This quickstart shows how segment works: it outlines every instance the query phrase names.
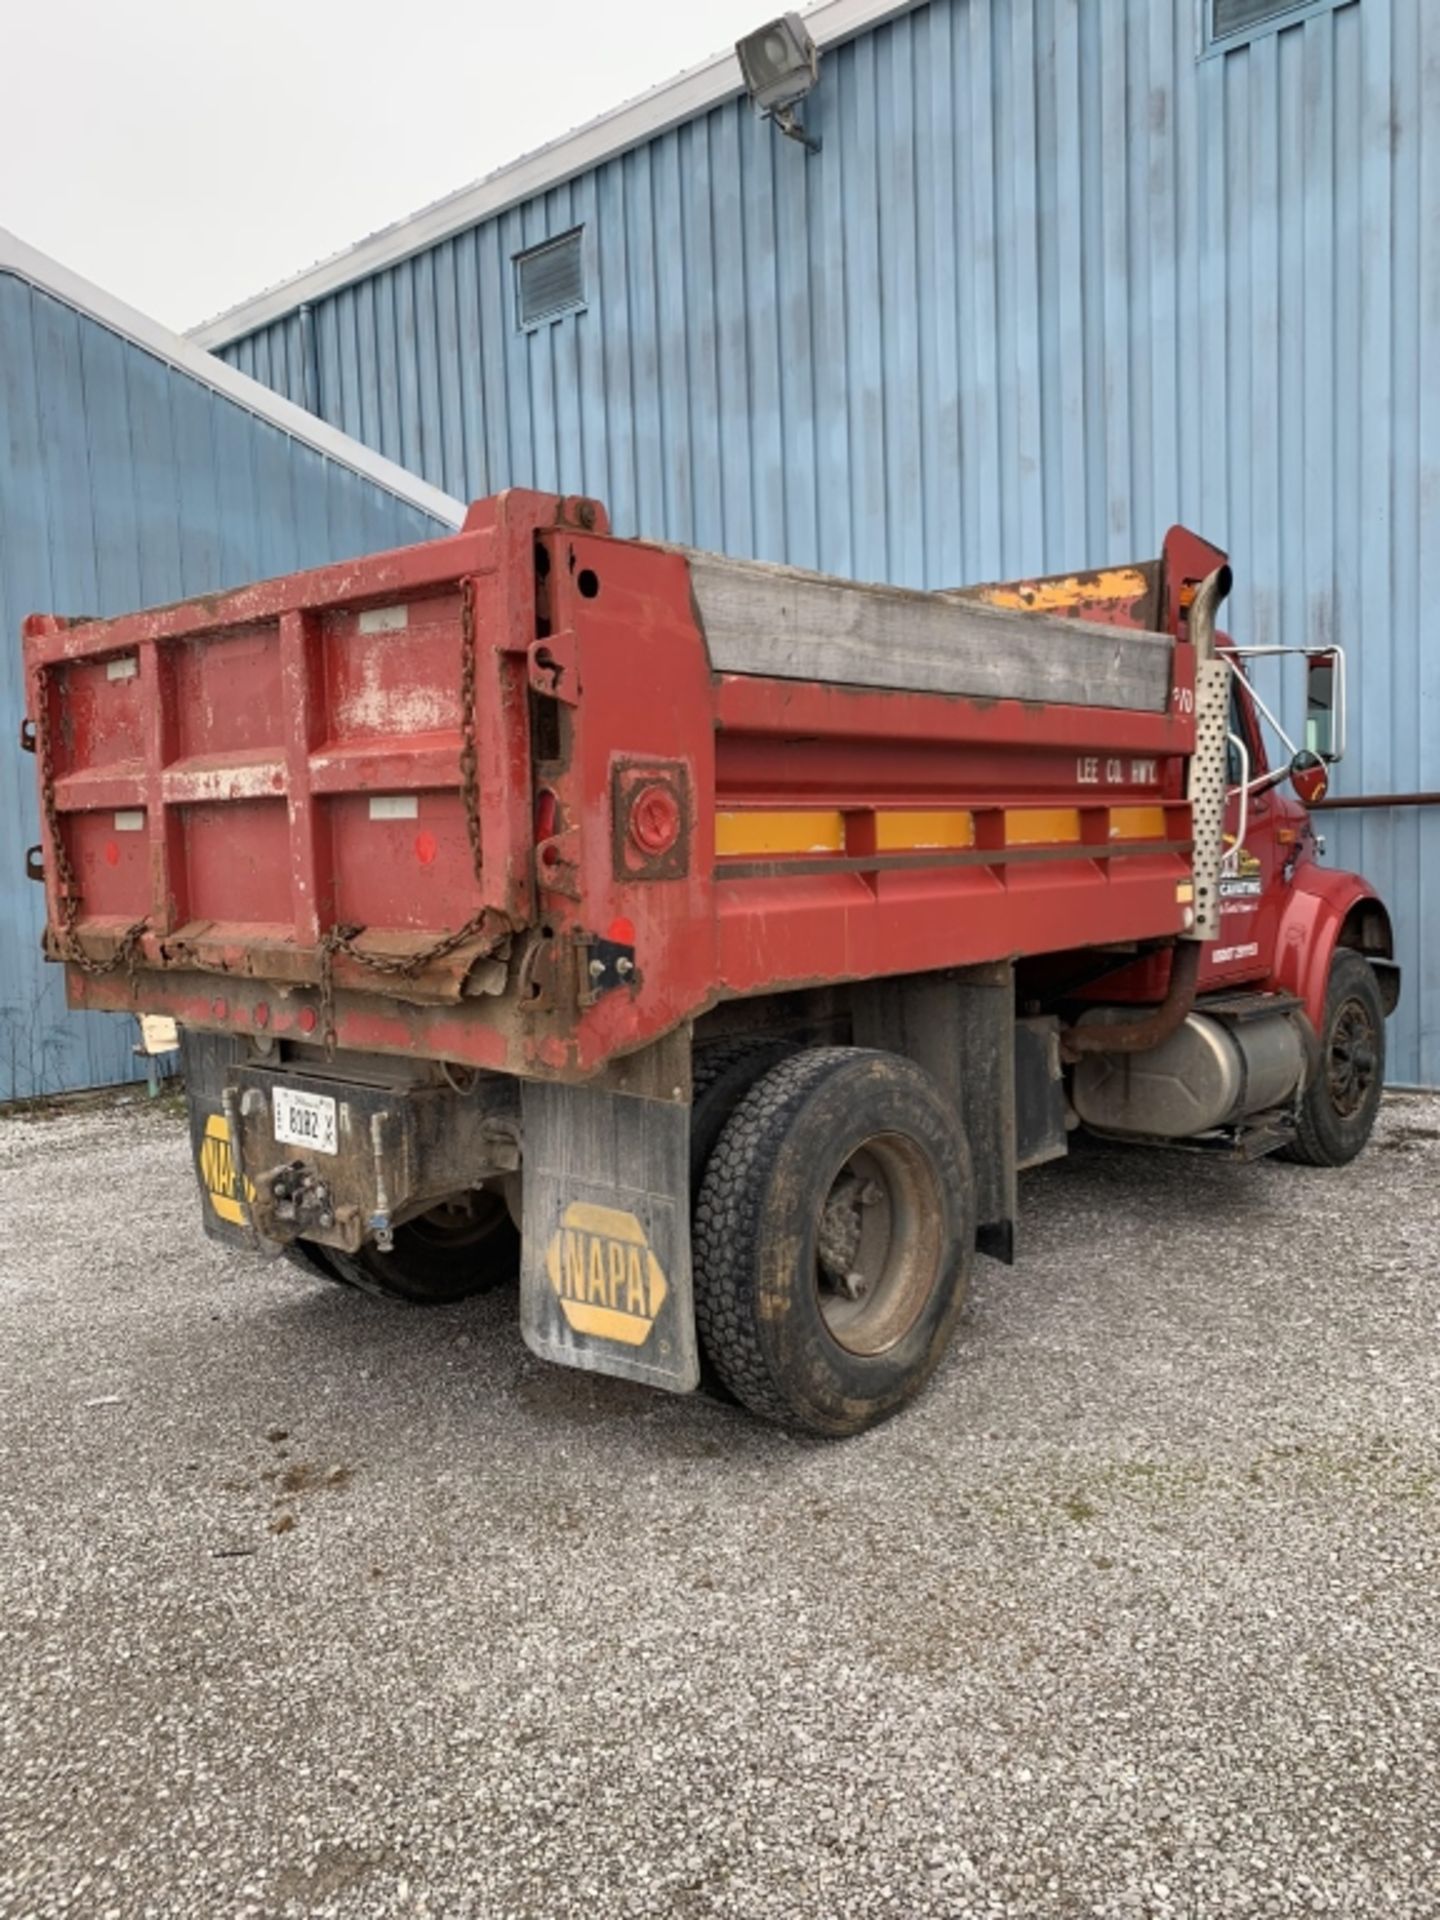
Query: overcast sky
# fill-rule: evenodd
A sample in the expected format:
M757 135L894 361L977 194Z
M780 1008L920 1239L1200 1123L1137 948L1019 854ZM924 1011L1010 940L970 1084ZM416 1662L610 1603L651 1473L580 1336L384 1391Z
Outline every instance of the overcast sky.
M0 225L149 314L182 330L689 67L783 9L757 0L537 0L499 5L487 0L238 0L227 6L192 0L0 0L0 54L5 120L0 156Z

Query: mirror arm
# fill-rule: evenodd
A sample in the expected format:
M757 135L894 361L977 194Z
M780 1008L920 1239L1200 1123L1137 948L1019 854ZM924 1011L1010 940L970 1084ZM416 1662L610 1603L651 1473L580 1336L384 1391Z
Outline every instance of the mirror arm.
M1288 763L1284 768L1270 770L1250 783L1248 790L1252 796L1262 795L1281 784L1289 776L1290 768Z
M1343 648L1337 645L1331 649L1334 665L1332 669L1332 687L1331 743L1332 752L1329 758L1331 764L1338 763L1345 755L1348 722L1346 656Z
M1241 781L1230 792L1240 797L1240 811L1233 847L1222 857L1221 872L1233 875L1238 871L1239 855L1244 846L1249 824L1250 776L1250 756L1247 744L1240 735L1232 732L1227 736L1241 759Z

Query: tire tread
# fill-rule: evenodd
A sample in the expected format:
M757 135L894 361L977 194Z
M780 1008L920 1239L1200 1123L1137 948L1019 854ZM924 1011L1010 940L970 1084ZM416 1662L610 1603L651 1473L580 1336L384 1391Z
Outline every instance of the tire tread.
M1319 1101L1326 1099L1323 1080L1307 1089L1297 1106L1295 1139L1281 1150L1281 1157L1296 1163L1317 1167L1333 1167L1346 1164L1362 1150L1372 1129L1379 1096L1373 1101L1358 1143L1341 1145L1327 1137L1328 1127L1343 1128L1346 1123L1338 1117L1319 1110ZM1353 948L1339 947L1333 955L1326 997L1325 1031L1320 1036L1320 1074L1325 1074L1324 1060L1333 1002L1350 995L1345 976L1353 976L1353 988L1372 1001L1380 1056L1377 1078L1383 1084L1385 1037L1384 1014L1377 980L1364 955Z
M827 1410L813 1397L797 1396L775 1372L762 1337L757 1284L767 1227L766 1208L759 1200L793 1125L812 1097L841 1068L864 1062L883 1063L917 1077L934 1096L933 1083L912 1063L878 1050L828 1045L799 1052L769 1069L737 1106L711 1154L694 1210L693 1241L696 1317L702 1345L722 1383L751 1413L789 1427L839 1435L852 1433L895 1410L917 1391L939 1360L963 1295L969 1254L966 1249L944 1333L905 1382L858 1423L853 1414ZM970 1192L968 1151L958 1121L953 1122L955 1177L967 1196Z

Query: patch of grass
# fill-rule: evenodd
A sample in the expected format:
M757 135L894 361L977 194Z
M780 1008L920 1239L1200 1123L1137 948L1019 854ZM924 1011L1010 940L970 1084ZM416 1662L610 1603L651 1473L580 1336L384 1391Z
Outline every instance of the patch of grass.
M123 1111L172 1118L186 1114L186 1098L183 1082L176 1078L165 1082L160 1093L153 1099L148 1096L143 1081L126 1083L119 1086L30 1096L0 1104L0 1120L11 1119L46 1122L77 1114L111 1111Z

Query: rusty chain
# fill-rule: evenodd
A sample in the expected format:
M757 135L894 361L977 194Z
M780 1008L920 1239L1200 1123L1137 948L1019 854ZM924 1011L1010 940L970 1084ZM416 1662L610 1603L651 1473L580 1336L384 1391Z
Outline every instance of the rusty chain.
M474 876L478 885L482 879L482 860L476 729L477 681L477 640L474 578L468 576L462 581L461 604L461 680L460 684L462 747L460 757L461 789Z
M481 908L460 928L412 954L404 955L378 953L359 949L355 943L364 929L353 925L338 925L323 937L319 945L320 967L321 1033L328 1051L333 1052L336 1040L333 969L335 956L341 953L362 967L385 976L411 978L478 936L490 936L479 958L492 952L510 931L508 920L488 908Z
M60 958L91 976L104 976L125 965L133 982L140 940L148 922L145 916L125 929L111 955L102 962L86 952L76 929L82 895L62 832L56 795L50 717L50 692L47 672L42 667L37 674L37 712L35 724L35 747L39 768L42 806L54 864L60 925L56 933Z

